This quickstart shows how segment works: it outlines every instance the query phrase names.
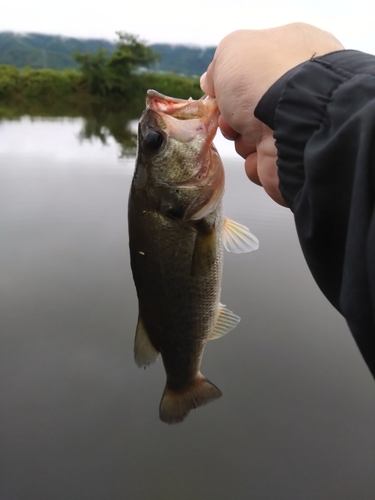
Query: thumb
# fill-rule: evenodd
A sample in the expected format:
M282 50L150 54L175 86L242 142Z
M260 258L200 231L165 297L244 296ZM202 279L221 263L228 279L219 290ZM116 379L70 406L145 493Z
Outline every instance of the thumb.
M200 81L200 86L203 92L208 95L212 97L215 97L214 85L213 80L213 63L210 63L206 72L201 76Z

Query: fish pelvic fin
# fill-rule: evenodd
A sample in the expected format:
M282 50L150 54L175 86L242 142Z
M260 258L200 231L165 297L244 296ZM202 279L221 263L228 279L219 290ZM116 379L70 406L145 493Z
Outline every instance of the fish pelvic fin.
M221 391L200 373L199 373L194 383L189 387L183 391L175 391L170 389L167 382L160 405L159 413L160 419L164 422L171 424L182 422L191 410L195 409L219 398L222 396Z
M134 355L135 361L138 367L146 368L146 367L155 362L159 354L159 352L155 349L150 340L147 332L141 317L139 314L136 332L134 346Z
M218 309L217 317L215 325L211 335L210 334L209 340L212 340L220 338L225 335L236 327L239 322L240 322L241 318L228 309L224 305L220 303Z
M234 221L230 219L225 217L224 220L223 243L225 250L236 253L244 253L249 252L255 250L259 248L259 240L251 233L247 227Z

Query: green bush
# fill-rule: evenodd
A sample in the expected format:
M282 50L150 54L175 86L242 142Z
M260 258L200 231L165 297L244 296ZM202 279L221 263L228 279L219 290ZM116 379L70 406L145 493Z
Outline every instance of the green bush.
M62 71L47 69L37 69L25 68L20 70L12 66L0 66L0 98L5 99L19 99L40 98L46 100L50 100L64 97L81 91L82 85L82 76L79 72L72 70L66 70Z
M19 70L12 66L0 66L0 98L5 98L10 97L16 94L19 90Z
M36 70L28 69L21 70L20 79L20 83L23 95L27 98L39 98L44 96L48 98L60 98L73 93L77 92L81 80L81 76L78 72L71 70L62 71L47 69Z
M199 78L194 78L178 75L171 73L144 73L140 79L140 87L145 96L146 89L153 89L165 95L173 97L187 99L191 97L194 99L199 99L203 94L200 88L199 82Z

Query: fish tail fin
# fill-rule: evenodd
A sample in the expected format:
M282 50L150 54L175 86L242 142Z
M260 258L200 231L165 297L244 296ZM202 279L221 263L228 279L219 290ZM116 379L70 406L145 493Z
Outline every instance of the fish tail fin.
M170 424L182 422L189 412L190 410L195 409L219 398L222 394L220 390L200 373L199 373L194 383L183 391L175 391L170 389L167 382L160 405L159 414L160 418L162 421Z

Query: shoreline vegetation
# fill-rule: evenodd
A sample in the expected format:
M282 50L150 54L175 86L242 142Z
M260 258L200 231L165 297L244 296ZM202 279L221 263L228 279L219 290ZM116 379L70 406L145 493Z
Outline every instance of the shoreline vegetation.
M90 113L90 108L101 107L112 112L127 109L134 117L138 116L144 107L146 91L151 88L169 96L198 99L202 94L199 84L199 78L190 77L171 73L148 72L147 67L160 59L159 54L142 42L137 36L121 32L117 32L118 39L115 50L109 54L103 48L94 53L74 52L73 57L78 66L77 70L71 69L59 70L47 69L17 68L11 65L0 65L0 117L11 118L21 114L52 116L75 116Z

